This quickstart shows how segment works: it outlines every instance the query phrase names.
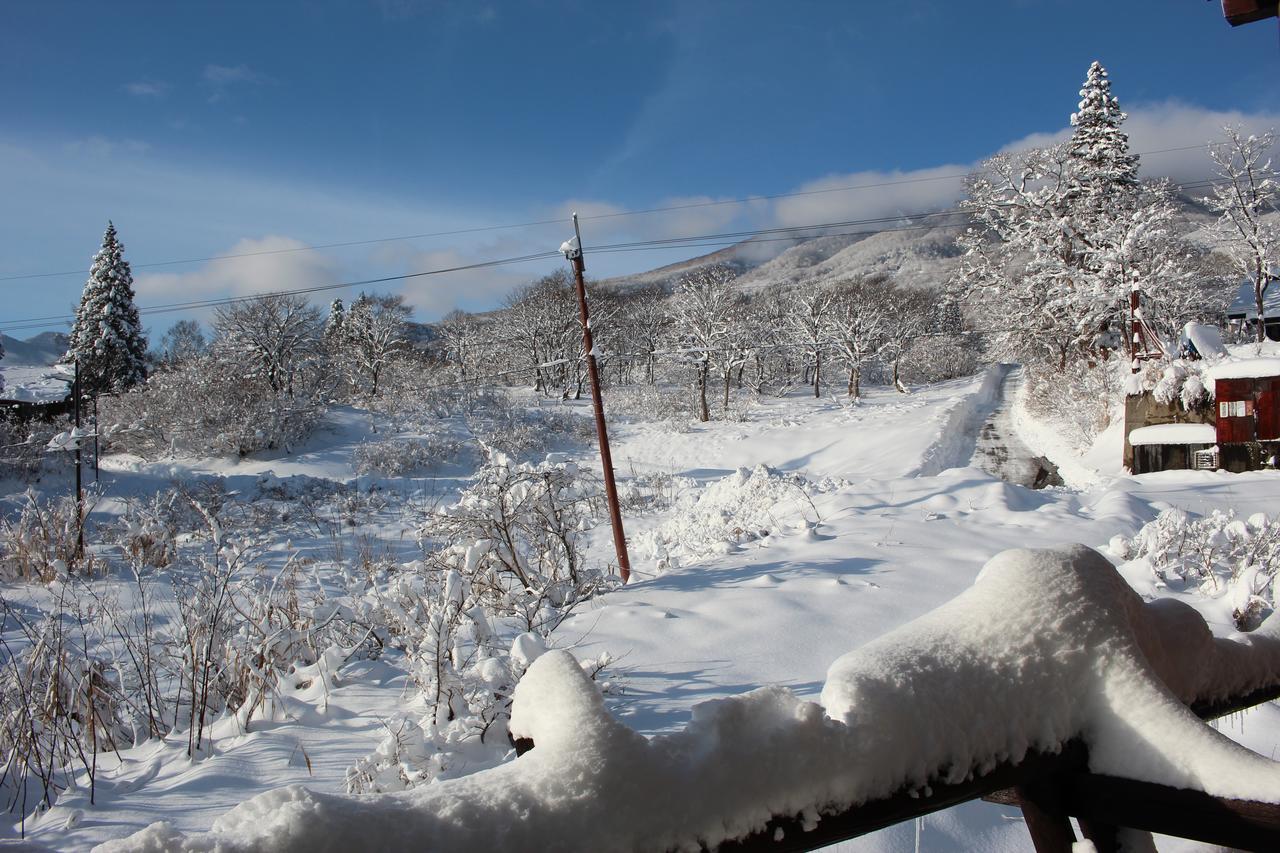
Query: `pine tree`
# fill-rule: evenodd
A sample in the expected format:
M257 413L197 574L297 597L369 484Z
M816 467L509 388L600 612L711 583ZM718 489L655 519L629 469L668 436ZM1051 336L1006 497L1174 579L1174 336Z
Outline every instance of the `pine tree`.
M1072 181L1077 199L1087 208L1099 213L1135 194L1138 188L1138 156L1130 153L1128 138L1120 127L1127 117L1120 109L1118 101L1111 93L1107 71L1095 60L1088 70L1078 105L1078 111L1070 116L1074 131L1067 148L1075 167Z
M131 271L113 225L109 221L100 251L95 255L70 337L64 362L77 362L83 392L89 394L127 390L145 380L147 342L141 331L134 295Z
M336 349L343 335L346 314L343 302L340 298L336 298L331 302L329 314L324 325L323 338L331 349Z

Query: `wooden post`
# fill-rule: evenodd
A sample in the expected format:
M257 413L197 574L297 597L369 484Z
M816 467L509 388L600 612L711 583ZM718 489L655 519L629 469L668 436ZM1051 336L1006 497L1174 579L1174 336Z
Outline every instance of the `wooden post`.
M77 563L82 559L84 550L84 522L82 476L81 470L82 458L80 446L81 438L77 435L75 439L74 457L75 465L75 509L77 516L77 542L75 557ZM80 402L81 384L78 359L74 359L73 364L74 373L73 386L73 396L74 424L77 433L81 425Z
M574 241L561 246L574 269L576 290L583 333L584 346L592 395L594 414L603 471L605 489L620 576L624 584L628 582L631 573L609 445L585 290L584 274L585 268L578 218L575 212L572 218L575 232Z

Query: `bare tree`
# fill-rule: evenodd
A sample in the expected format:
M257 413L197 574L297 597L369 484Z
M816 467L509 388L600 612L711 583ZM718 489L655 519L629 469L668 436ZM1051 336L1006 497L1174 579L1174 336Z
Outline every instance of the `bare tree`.
M875 276L839 282L835 287L835 302L828 316L828 334L832 342L835 356L848 370L847 395L854 398L860 397L861 374L864 366L876 358L888 341L893 317L888 305L887 292L892 288L885 276Z
M577 359L580 343L575 344L575 335L578 318L573 290L567 274L561 269L515 291L507 297L502 319L506 335L521 354L517 357L531 373L536 391L551 393L554 385L559 393L564 393L569 375L569 368Z
M672 303L672 331L687 362L693 370L695 387L698 395L700 421L710 420L707 398L707 386L713 367L719 367L725 383L725 405L727 409L729 385L733 370L744 356L736 342L735 327L742 326L741 295L731 289L735 273L727 267L710 267L683 277Z
M379 391L379 380L391 359L407 350L410 344L407 334L411 310L404 302L403 296L390 294L370 295L362 294L352 305L342 323L343 350L350 359L355 371L370 381L369 395L376 397Z
M1223 130L1224 141L1209 144L1209 153L1220 181L1213 187L1213 195L1204 199L1205 203L1220 216L1215 230L1225 243L1223 249L1236 271L1252 284L1257 320L1256 336L1259 342L1265 340L1264 297L1270 282L1274 281L1273 268L1280 260L1280 229L1274 212L1280 191L1276 171L1267 155L1275 143L1275 132L1245 136L1239 127L1226 126Z
M791 292L786 322L788 337L801 348L816 399L821 396L821 373L823 356L829 347L828 325L830 316L835 305L835 292L830 288L823 286L803 286Z
M322 324L320 313L300 296L271 294L223 306L216 309L213 326L219 337L217 346L244 366L250 376L263 379L274 393L293 395L295 378L306 361L319 355Z
M459 379L465 381L477 365L482 346L482 325L476 316L461 310L454 310L445 316L437 326L444 348L444 361L457 365Z
M900 366L902 358L926 329L932 314L931 295L924 291L897 286L889 286L883 295L888 313L885 336L880 352L881 358L892 362L892 379L894 387L901 393L908 393L900 377Z
M171 366L185 362L203 353L208 345L200 325L197 321L188 319L176 322L164 335L161 339L160 359L166 365Z

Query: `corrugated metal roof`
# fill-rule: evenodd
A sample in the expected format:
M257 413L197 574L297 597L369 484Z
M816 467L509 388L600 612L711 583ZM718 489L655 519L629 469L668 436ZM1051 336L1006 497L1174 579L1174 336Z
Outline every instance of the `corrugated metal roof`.
M1227 311L1228 317L1234 319L1242 317L1248 320L1256 319L1257 314L1252 282L1245 282L1241 285L1236 297ZM1280 318L1280 280L1273 280L1269 284L1264 294L1264 317L1268 319L1275 318Z

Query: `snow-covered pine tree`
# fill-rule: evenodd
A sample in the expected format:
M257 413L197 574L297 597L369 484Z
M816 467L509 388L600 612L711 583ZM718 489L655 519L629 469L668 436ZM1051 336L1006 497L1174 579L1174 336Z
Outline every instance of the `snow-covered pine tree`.
M82 390L88 394L126 390L145 380L147 343L140 326L130 266L123 256L123 249L113 224L109 222L99 252L95 255L63 360L78 363Z
M1070 117L1073 133L1067 148L1074 166L1068 198L1092 212L1102 213L1135 196L1139 186L1138 171L1139 157L1129 152L1128 136L1120 127L1127 117L1120 109L1118 101L1111 91L1107 71L1095 60L1088 70L1078 105L1078 111Z
M340 298L336 298L331 302L329 314L326 320L323 332L324 341L333 349L337 347L343 335L346 314L343 302Z

